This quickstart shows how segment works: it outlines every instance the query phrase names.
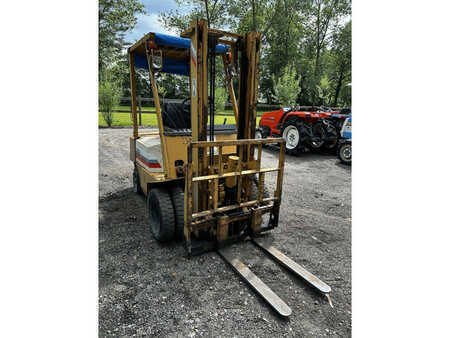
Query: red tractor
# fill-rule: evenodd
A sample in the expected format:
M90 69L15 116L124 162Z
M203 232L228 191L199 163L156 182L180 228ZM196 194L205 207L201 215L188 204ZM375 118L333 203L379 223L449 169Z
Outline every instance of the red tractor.
M263 114L259 123L259 127L256 132L256 137L264 138L269 137L283 137L286 141L286 152L289 154L297 154L311 150L315 151L319 150L334 151L338 143L339 135L335 120L341 120L339 112L317 107L298 107L296 108L281 108L280 110L268 112Z

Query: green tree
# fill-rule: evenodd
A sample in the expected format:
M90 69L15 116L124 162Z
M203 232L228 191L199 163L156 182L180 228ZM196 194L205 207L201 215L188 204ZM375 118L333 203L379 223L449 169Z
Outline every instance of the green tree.
M281 75L276 82L274 77L273 77L275 97L279 103L286 107L295 105L297 96L300 89L298 79L296 79L297 75L294 67L290 66L286 66L283 71Z
M99 110L101 111L103 118L109 127L111 127L113 120L113 111L114 107L118 105L120 98L121 92L121 88L114 82L105 78L104 80L100 82L99 87Z
M126 44L124 38L125 33L134 28L137 21L137 14L145 14L144 6L137 0L99 0L99 73L101 77L105 74L104 70L116 62L120 55Z
M179 34L188 29L189 25L192 20L201 19L207 20L210 27L218 28L222 28L229 23L229 1L225 0L215 0L211 1L205 0L174 0L178 8L174 10L171 10L166 13L160 13L160 21L165 28L174 30Z
M351 0L226 0L207 1L191 0L184 2L177 0L182 9L178 12L174 10L159 17L166 27L181 32L188 28L190 20L200 18L209 18L210 26L217 28L221 28L240 33L256 30L261 33L261 47L259 71L259 87L260 97L270 104L275 96L274 78L279 79L286 65L291 65L296 72L300 88L297 92L296 102L303 105L332 104L336 96L336 91L343 94L338 94L337 102L342 102L352 91L342 87L351 80L351 55L337 52L341 47L335 47L335 35L343 29L351 12ZM339 90L339 75L342 74L341 87ZM343 67L344 62L348 65Z
M349 15L351 10L351 0L302 0L305 4L303 14L306 20L304 27L305 39L304 43L305 47L305 56L309 64L308 69L309 75L307 80L308 96L307 100L315 105L320 103L321 99L319 93L320 84L323 74L326 70L327 66L322 57L328 49L330 38L330 34L341 26L343 18Z
M332 47L330 52L331 56L330 69L330 76L332 84L334 87L334 92L333 105L338 106L338 100L344 85L351 82L351 20L343 27L335 32L332 37ZM348 100L349 96L347 92L346 100L342 100L342 104L347 105L352 104Z
M260 4L258 8L264 8L264 19L258 22L258 26L261 33L262 44L261 57L261 77L260 82L261 92L269 103L274 93L272 77L278 78L286 65L289 64L293 65L299 73L297 58L298 60L304 52L302 48L303 29L302 22L305 19L301 16L302 2L294 0L278 0L274 2L266 2L264 6Z
M228 98L228 94L224 87L216 87L215 92L215 107L216 111L221 111L225 110L225 106L227 98Z

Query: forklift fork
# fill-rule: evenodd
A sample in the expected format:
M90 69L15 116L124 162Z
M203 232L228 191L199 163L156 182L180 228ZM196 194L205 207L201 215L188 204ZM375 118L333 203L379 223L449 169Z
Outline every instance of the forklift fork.
M283 317L287 317L291 315L292 311L290 307L278 296L257 276L242 262L240 256L233 254L230 247L218 249L219 255L237 272L239 276L257 292L277 313ZM331 287L322 281L303 267L285 255L273 246L268 246L256 238L252 237L251 242L268 254L270 258L276 261L286 268L296 276L304 280L312 287L326 297L331 307L333 307L329 294L331 291Z

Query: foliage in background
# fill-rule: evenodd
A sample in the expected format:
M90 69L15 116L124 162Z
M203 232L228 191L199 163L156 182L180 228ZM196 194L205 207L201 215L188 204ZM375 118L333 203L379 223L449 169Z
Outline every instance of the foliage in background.
M197 0L174 0L177 5L177 9L168 11L167 13L160 13L160 18L159 20L166 28L174 30L179 34L188 29L191 21L198 19L206 19L208 22L210 27L222 27L228 24L230 19L228 14L230 10L230 5L231 1L227 0L215 0L211 1Z
M159 19L163 27L178 34L187 29L191 20L198 19L208 19L210 27L242 33L255 30L261 33L261 46L259 74L259 102L273 104L275 99L274 78L279 80L286 65L291 65L296 72L300 87L295 101L301 105L320 105L347 106L351 105L351 87L347 86L351 81L351 0L186 0L175 0L179 8L159 14ZM130 96L128 62L124 47L123 34L134 27L137 15L144 12L143 6L136 0L99 0L99 67L107 69L111 73L114 80L122 84L124 96ZM159 85L166 89L165 97L182 99L189 96L188 77L157 74ZM144 97L153 97L146 70L137 69L137 94ZM219 59L217 63L216 88L224 85L223 64ZM237 94L237 79L233 83Z
M351 103L351 87L345 85L351 82L351 27L351 20L343 27L339 29L333 34L331 42L332 47L330 52L331 56L330 65L330 78L335 89L334 94L333 105L336 106L339 102L339 96L341 99L341 103Z
M110 80L105 79L100 82L99 87L99 91L98 95L99 99L99 109L102 114L103 119L109 127L113 124L113 111L114 107L118 105L122 90L117 84Z
M286 66L278 80L275 80L275 76L273 76L275 99L285 107L294 106L300 89L299 82L297 78L296 70L291 66Z
M186 1L176 0L180 9L160 14L160 20L165 28L175 30L178 34L188 28L190 20L198 18L207 18L209 12L209 22L211 27L243 33L253 30L259 31L262 39L260 65L260 95L266 103L272 103L275 96L273 77L278 79L286 65L292 65L298 75L300 88L296 102L302 105L320 105L324 104L345 105L352 104L345 85L351 81L351 0L225 0L208 1L208 11L205 1L194 0Z
M228 93L224 87L216 87L215 92L215 107L216 111L223 111L225 108L226 101L228 97Z
M137 0L99 0L99 60L98 58L100 78L105 74L104 69L116 63L126 45L124 38L125 33L134 28L137 22L137 14L145 14L144 6Z

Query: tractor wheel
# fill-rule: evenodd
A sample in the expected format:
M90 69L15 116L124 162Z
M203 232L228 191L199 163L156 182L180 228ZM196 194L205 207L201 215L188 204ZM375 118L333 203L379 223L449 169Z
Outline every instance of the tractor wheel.
M267 138L270 134L270 130L268 127L262 126L264 127L257 128L255 132L255 139L260 139ZM263 143L262 146L263 147L267 147L267 144Z
M170 192L174 208L175 222L175 239L182 239L184 231L184 189L179 186L172 187Z
M140 182L139 173L137 168L135 165L133 172L133 190L136 194L141 195L143 195L143 191L141 187Z
M255 139L262 139L263 137L263 136L261 131L257 129L255 132Z
M286 143L286 153L292 155L298 154L301 150L301 133L300 122L297 120L293 120L291 119L284 124L282 131L282 136Z
M338 151L338 155L341 162L345 164L350 165L352 160L352 154L351 143L349 143L348 142L340 145Z
M327 139L324 144L323 147L326 151L332 152L333 150L335 151L338 141L338 134L336 128L333 126L329 126L329 127L326 132L326 139Z
M159 242L167 242L173 239L175 231L175 218L172 203L169 192L163 188L152 188L147 196L147 203L149 219L150 228L153 235Z
M326 133L324 126L320 123L314 123L312 127L312 132L314 139L309 142L310 145L313 150L317 150L321 148L325 141Z

